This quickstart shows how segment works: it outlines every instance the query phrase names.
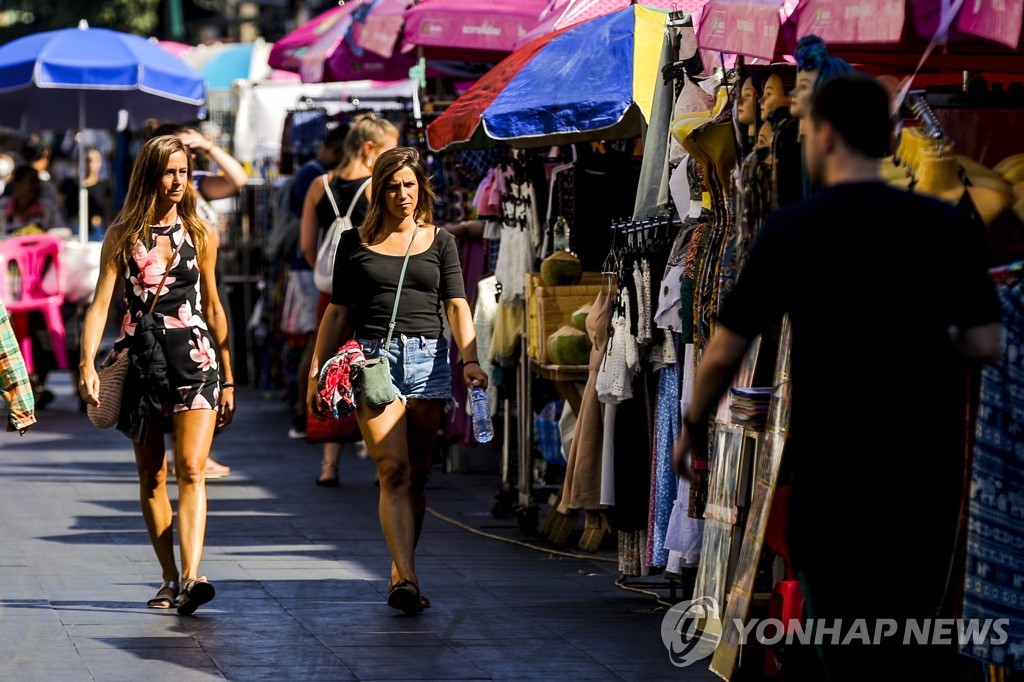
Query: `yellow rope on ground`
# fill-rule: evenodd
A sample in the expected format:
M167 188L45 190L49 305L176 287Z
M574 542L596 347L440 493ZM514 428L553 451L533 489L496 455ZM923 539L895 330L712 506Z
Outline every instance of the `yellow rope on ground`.
M609 558L565 552L521 541L482 531L438 512L428 506L427 512L440 520L482 537L557 556L575 559L618 564L618 560Z
M625 591L632 592L652 597L658 605L668 608L672 608L674 605L661 599L660 595L652 591L629 586L625 584L626 577L623 576L616 581L616 586Z

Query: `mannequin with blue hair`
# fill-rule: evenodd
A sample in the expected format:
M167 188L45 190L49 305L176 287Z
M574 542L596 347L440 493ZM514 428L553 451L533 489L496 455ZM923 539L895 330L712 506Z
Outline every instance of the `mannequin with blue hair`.
M823 40L815 35L808 35L799 40L794 56L798 67L796 86L791 100L790 111L794 118L805 119L809 113L812 96L820 85L834 77L852 70L851 65L844 60L830 55Z

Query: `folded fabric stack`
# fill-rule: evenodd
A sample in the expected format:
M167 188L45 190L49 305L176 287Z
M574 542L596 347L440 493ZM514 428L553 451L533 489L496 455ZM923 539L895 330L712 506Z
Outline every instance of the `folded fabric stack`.
M755 431L763 431L766 423L772 392L771 386L762 388L732 388L731 415L733 424Z

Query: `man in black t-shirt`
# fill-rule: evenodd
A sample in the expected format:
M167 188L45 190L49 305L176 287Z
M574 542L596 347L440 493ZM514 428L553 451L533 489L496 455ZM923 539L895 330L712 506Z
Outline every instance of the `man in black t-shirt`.
M871 77L850 73L823 84L815 95L805 149L808 172L821 193L769 216L723 309L699 371L690 410L674 456L677 470L688 473L685 455L731 381L752 339L788 314L792 325L792 414L782 470L791 488L786 531L793 567L801 579L809 615L819 620L894 618L934 618L942 601L953 555L964 472L965 377L969 359L993 360L999 356L1000 312L978 240L950 206L881 184L878 160L889 153L891 128L888 95ZM837 646L817 651L826 669L807 673L810 679L865 679L894 654L908 671L955 661L955 649Z

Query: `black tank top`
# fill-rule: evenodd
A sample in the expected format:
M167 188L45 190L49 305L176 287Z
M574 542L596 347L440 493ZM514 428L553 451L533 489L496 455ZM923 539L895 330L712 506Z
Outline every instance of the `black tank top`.
M362 178L351 180L345 180L335 175L329 184L339 211L343 217L346 213L356 193L368 178ZM319 226L321 235L331 226L336 217L329 199L325 194L320 200L316 207ZM354 228L360 228L369 206L368 200L364 191L358 199L353 209L351 218ZM322 178L317 178L316 182L322 184Z

